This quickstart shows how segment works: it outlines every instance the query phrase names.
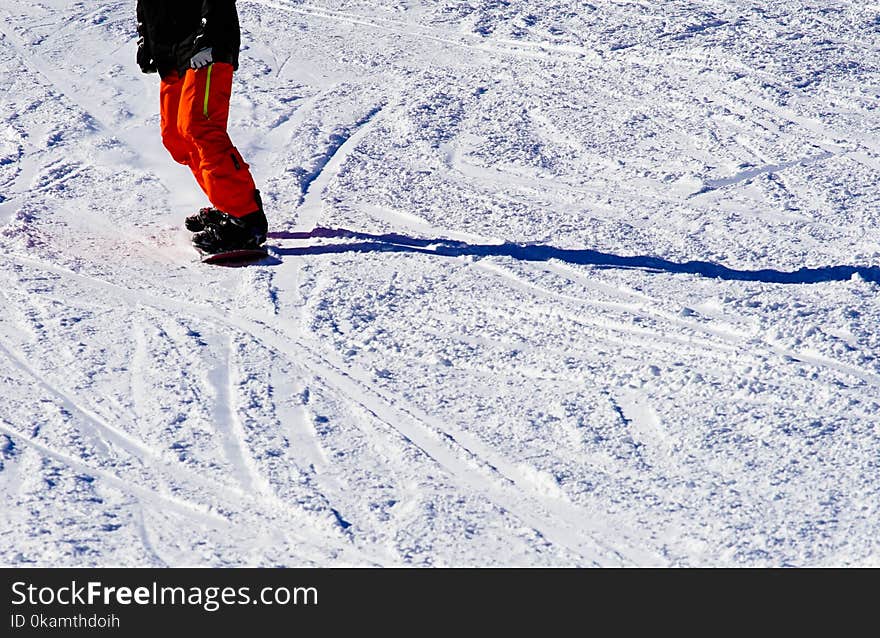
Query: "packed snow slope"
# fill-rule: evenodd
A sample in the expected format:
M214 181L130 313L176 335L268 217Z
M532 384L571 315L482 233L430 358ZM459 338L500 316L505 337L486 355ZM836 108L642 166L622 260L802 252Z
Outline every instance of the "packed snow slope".
M491 1L485 0L239 0L244 44L233 96L230 131L263 192L271 227L271 260L243 269L199 264L182 227L183 216L206 204L187 169L173 163L158 139L158 80L135 66L134 1L3 0L0 16L0 561L4 565L308 566L879 565L880 531L880 5L868 0Z

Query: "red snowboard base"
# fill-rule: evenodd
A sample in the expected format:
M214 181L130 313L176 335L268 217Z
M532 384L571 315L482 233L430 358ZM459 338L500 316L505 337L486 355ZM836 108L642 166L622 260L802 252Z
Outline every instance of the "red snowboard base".
M259 261L266 258L269 255L265 249L243 249L211 254L207 253L201 253L201 261L206 264L225 266L240 266Z

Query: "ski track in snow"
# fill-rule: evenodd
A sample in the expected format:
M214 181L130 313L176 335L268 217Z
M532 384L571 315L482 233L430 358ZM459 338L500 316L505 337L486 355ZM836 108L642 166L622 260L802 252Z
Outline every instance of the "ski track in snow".
M875 189L880 163L876 11L857 5L678 0L658 5L553 1L537 12L526 2L491 3L250 0L238 3L245 45L232 99L231 134L254 171L270 215L269 249L278 262L238 269L206 268L193 255L179 221L202 202L188 173L169 159L158 138L156 77L136 73L133 8L124 3L14 2L0 8L0 82L0 250L0 486L9 505L1 518L12 540L0 555L7 565L567 565L877 565L880 353L880 206ZM813 269L816 283L772 283L805 267Z
M241 424L238 417L233 383L232 356L231 352L232 344L219 348L223 357L209 373L210 381L215 391L213 423L219 428L219 435L223 442L223 447L228 460L233 469L233 474L243 490L248 493L256 492L259 481L254 475L251 464L247 462Z

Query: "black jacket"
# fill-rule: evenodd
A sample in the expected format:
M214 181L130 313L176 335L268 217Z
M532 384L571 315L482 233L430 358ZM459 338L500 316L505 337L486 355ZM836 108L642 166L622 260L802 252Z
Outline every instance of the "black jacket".
M214 62L227 62L237 68L240 43L240 29L235 0L137 0L137 15L139 39L138 63L145 72L157 70L163 77L176 70L181 76L189 66L191 57L201 49L212 48Z

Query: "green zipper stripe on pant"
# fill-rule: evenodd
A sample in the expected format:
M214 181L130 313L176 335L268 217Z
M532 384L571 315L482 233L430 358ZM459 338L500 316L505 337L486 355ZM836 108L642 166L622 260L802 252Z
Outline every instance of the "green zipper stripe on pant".
M203 110L204 117L207 118L209 117L208 112L211 81L213 66L212 64L208 66L206 83L204 99Z

